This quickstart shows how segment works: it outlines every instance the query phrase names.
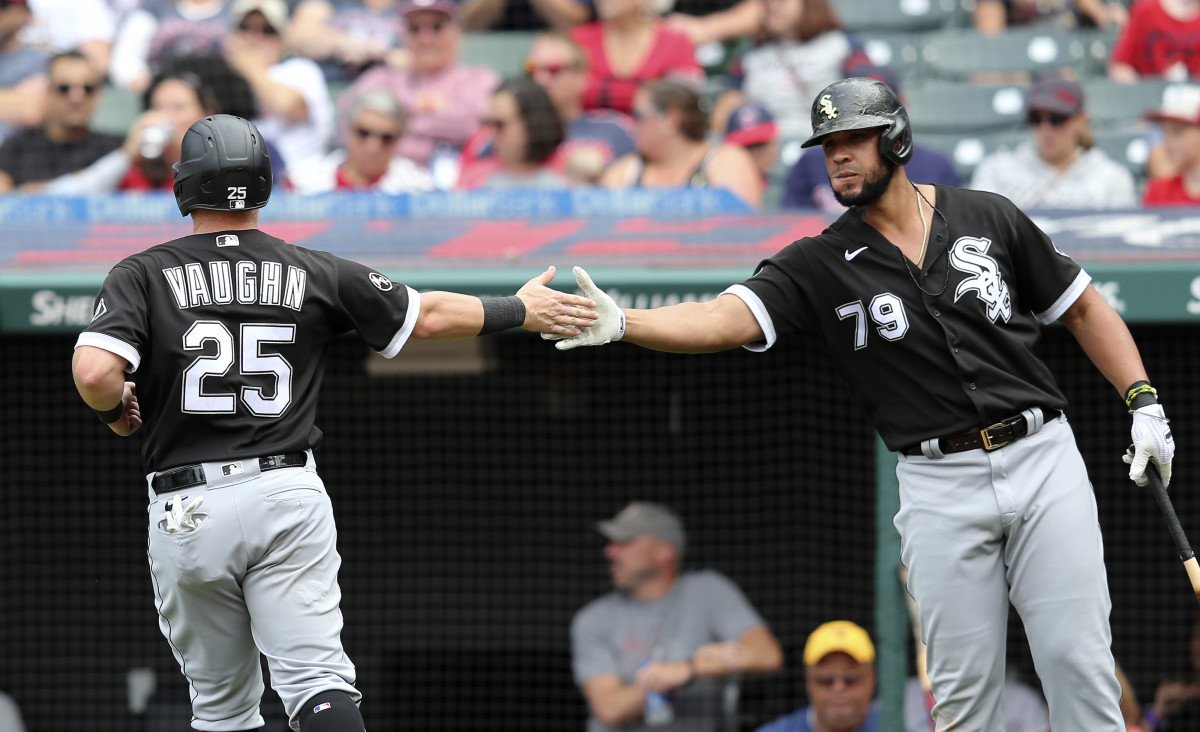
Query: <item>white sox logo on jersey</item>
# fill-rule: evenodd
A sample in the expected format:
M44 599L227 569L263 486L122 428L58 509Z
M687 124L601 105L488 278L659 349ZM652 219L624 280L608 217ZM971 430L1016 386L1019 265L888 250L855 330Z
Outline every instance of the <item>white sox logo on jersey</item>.
M955 241L950 250L949 262L957 270L971 276L961 281L956 288L954 299L956 303L965 294L971 291L977 292L979 299L987 305L987 315L994 324L1001 317L1004 322L1008 322L1012 312L1009 288L1001 276L999 266L995 259L986 254L991 244L991 239L965 236Z

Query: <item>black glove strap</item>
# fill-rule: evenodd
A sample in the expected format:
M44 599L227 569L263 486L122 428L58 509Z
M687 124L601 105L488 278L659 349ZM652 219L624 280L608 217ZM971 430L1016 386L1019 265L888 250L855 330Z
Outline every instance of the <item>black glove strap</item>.
M101 421L106 424L110 425L119 421L123 416L125 412L125 404L123 398L116 406L108 410L102 410L92 409Z

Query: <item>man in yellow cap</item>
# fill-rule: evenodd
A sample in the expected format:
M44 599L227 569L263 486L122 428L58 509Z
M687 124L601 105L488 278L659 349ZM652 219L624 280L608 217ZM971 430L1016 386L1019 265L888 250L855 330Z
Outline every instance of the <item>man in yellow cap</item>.
M821 625L809 636L804 648L805 686L810 705L760 727L756 732L877 732L879 728L879 709L872 701L876 687L875 648L867 632L855 623L845 620L835 620Z

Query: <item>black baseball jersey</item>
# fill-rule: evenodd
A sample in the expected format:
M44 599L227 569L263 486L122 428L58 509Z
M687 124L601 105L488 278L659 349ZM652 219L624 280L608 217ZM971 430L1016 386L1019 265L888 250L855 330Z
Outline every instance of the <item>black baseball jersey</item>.
M76 344L100 347L129 360L143 419L143 459L149 472L193 463L278 454L312 448L319 432L313 429L327 343L341 333L354 329L369 346L389 358L397 354L413 330L420 309L419 294L360 264L330 254L291 245L254 229L186 236L124 259L111 270L97 298L93 319Z
M749 303L768 338L758 349L769 347L777 337L795 333L819 337L845 375L854 398L861 403L889 449L898 450L927 439L981 428L1032 406L1065 409L1067 402L1037 352L1041 321L1051 322L1061 316L1086 288L1091 278L1010 201L995 194L937 186L928 250L922 272L852 209L818 236L793 243L763 263L753 277L729 290Z

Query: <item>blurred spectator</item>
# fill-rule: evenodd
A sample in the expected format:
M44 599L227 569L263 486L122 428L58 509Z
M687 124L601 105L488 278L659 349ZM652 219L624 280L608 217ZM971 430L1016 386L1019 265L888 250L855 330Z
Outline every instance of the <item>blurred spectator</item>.
M0 730L7 732L25 732L25 728L19 708L15 701L7 694L0 692Z
M1011 26L1056 26L1062 28L1088 27L1119 28L1125 24L1128 14L1123 3L1108 0L976 0L973 15L974 26L979 32L991 34L999 33Z
M458 64L462 33L457 4L450 0L405 0L400 10L405 22L406 43L411 53L411 69L396 69L380 66L364 72L339 101L339 112L343 118L350 99L363 92L373 89L388 89L403 104L409 115L407 130L396 152L426 167L432 164L436 149L447 158L452 154L456 160L462 147L476 131L486 111L491 93L498 84L498 76L492 69L465 67Z
M30 23L31 14L24 0L0 0L0 143L23 127L34 127L42 123L47 96L47 84L45 72L48 55L42 51L27 47L20 41L19 32Z
M412 161L395 155L395 149L404 132L407 117L402 106L394 96L385 90L373 90L361 94L351 102L344 134L344 149L331 152L322 158L288 167L287 178L290 188L302 194L326 193L333 191L368 190L391 194L430 191L435 187L429 172Z
M1195 0L1139 0L1131 7L1129 22L1123 29L1111 53L1108 69L1108 76L1116 81L1132 82L1141 77L1159 77L1175 81L1200 77L1200 3Z
M1137 204L1134 180L1128 169L1111 159L1092 144L1082 87L1075 81L1058 78L1045 78L1032 85L1026 101L1028 124L1033 134L1033 141L1025 143L1012 151L999 151L983 159L974 171L970 188L1002 194L1022 209L1053 208L1078 208L1095 209L1133 207Z
M866 630L851 621L837 620L825 623L812 632L806 642L803 654L806 694L811 704L758 728L757 732L879 732L879 708L873 701L876 684L875 649Z
M285 0L235 0L230 16L233 28L225 42L225 55L229 65L249 83L258 104L258 115L253 121L264 138L269 141L281 157L284 168L324 157L333 129L333 104L321 70L313 60L300 57L285 59L282 35L287 26L288 10Z
M794 209L805 209L814 208L830 213L840 214L846 210L835 198L831 185L823 151L819 148L809 148L803 153L789 172L786 180L782 203L783 208ZM945 185L956 187L961 186L961 179L952 162L941 153L915 142L912 157L905 167L909 179L916 183ZM889 68L866 63L852 62L846 67L849 75L873 78L887 84L903 99L902 91L895 75Z
M821 89L844 76L846 63L857 53L858 42L841 29L830 0L763 0L765 4L764 21L753 46L738 56L730 67L729 78L734 88L719 95L713 111L713 125L719 129L725 125L729 112L748 100L762 105L774 115L783 139L805 139L811 134L810 102Z
M1160 683L1156 689L1152 708L1144 714L1148 726L1158 732L1190 732L1200 728L1200 614L1193 622L1187 647L1187 667L1180 675Z
M22 31L22 41L25 45L53 54L74 50L80 51L91 60L102 77L107 76L112 46L116 31L116 16L105 0L28 0L33 22Z
M301 0L296 8L286 35L287 45L301 55L319 62L328 82L351 81L367 68L382 63L398 68L406 68L411 62L409 52L403 46L404 25L399 10L400 0Z
M130 12L119 27L112 54L110 77L115 84L141 93L147 88L154 75L163 69L170 60L180 57L217 53L228 30L231 0L144 0L140 9Z
M633 98L640 85L658 79L671 78L700 83L704 80L704 72L695 60L694 47L685 34L669 27L662 21L658 0L595 0L598 20L573 28L571 38L583 49L588 61L588 71L582 106L589 109L607 108L630 114L633 107Z
M759 105L750 103L736 108L729 117L724 138L727 143L741 146L749 152L763 178L764 188L779 156L778 128L769 112Z
M1171 177L1150 179L1146 186L1143 202L1146 206L1200 205L1200 85L1192 84L1169 85L1164 91L1162 106L1148 115L1149 119L1157 121L1161 124L1166 158L1177 173Z
M564 127L546 90L529 78L514 78L506 81L493 93L483 125L490 130L494 155L465 172L458 185L462 189L488 188L493 189L536 188L555 188L568 186L566 177L554 169L551 162L564 138Z
M1005 678L1004 684L1005 732L1051 732L1048 707L1041 693L1032 686L1010 676ZM926 694L916 676L907 679L904 698L905 732L933 732L933 727L925 701Z
M109 192L115 190L137 191L156 190L170 191L173 186L172 165L179 160L183 136L192 123L205 116L220 111L216 94L197 74L189 71L172 71L156 76L143 96L145 111L135 122L120 148L83 170L62 176L48 183L44 190L48 193L60 195L76 195Z
M466 27L471 30L540 30L548 27L563 31L593 19L593 4L591 0L465 0L462 13Z
M611 110L583 110L582 99L586 74L586 60L581 48L566 36L556 32L543 32L535 37L525 61L525 69L530 78L545 89L565 127L566 138L552 161L556 170L565 174L571 183L593 184L598 182L605 168L618 158L634 151L631 120L624 115ZM470 175L469 169L493 154L490 130L485 127L467 144L463 154L463 176Z
M574 678L589 706L588 732L643 732L656 729L665 732L712 732L723 727L723 677L748 672L775 672L782 664L782 651L765 623L734 583L714 570L680 573L686 542L682 522L672 511L658 504L635 502L596 527L609 541L605 549L614 590L583 607L572 619L571 634Z
M48 72L50 91L45 122L41 127L21 131L9 138L0 148L0 193L19 187L27 191L39 189L42 183L69 172L86 167L121 145L121 137L96 134L89 129L89 120L103 92L103 79L89 58L79 51L69 51L55 56L49 61Z
M634 136L637 152L620 159L606 170L601 183L613 188L644 187L711 187L728 189L755 209L761 205L763 190L762 179L753 159L744 148L728 143L711 144L705 140L708 132L707 118L701 104L701 94L689 83L676 81L659 81L648 84L637 92L634 102Z

